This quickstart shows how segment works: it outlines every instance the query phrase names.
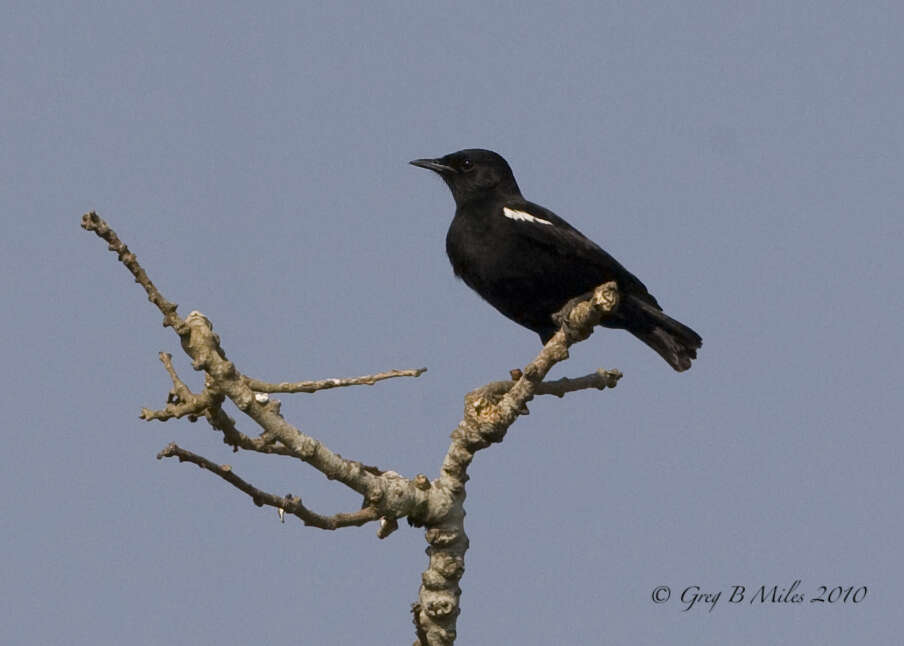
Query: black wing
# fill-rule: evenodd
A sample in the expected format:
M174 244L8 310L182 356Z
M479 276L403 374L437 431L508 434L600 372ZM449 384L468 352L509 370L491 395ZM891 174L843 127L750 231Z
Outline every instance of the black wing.
M577 290L569 298L579 295L604 282L614 280L623 293L632 295L661 310L656 300L648 291L645 285L608 253L555 213L535 203L526 201L507 204L501 214L507 221L506 225L512 234L527 242L537 256L547 257L552 266L544 268L572 287L569 291ZM518 214L526 214L520 220Z

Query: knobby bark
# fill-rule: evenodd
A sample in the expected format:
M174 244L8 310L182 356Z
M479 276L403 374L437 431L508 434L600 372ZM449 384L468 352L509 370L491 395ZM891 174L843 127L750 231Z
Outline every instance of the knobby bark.
M491 382L466 394L463 418L451 435L451 442L437 477L431 479L422 473L410 478L339 456L316 438L304 433L282 417L279 402L271 394L312 393L331 388L375 384L386 379L421 376L427 369L391 370L361 377L270 383L244 375L229 359L209 319L195 310L183 319L177 312L177 305L167 300L152 282L131 251L95 212L83 215L82 227L105 240L163 316L163 325L174 330L194 369L205 373L202 392L192 392L173 367L171 354L161 352L159 357L173 384L163 409L141 409L140 417L148 421L187 418L192 422L203 417L237 453L240 449L295 457L364 496L361 509L324 515L311 510L295 495L280 496L261 490L239 476L230 465L217 463L171 443L158 454L158 459L173 457L206 469L249 496L256 505L276 507L281 516L294 516L309 526L331 530L377 522L377 537L385 538L398 528L398 519L406 517L411 525L425 528L429 560L412 610L417 646L450 646L455 640L465 554L469 544L464 528L467 470L476 452L502 441L516 418L528 412L527 403L540 394L560 396L579 390L614 388L622 374L615 370L601 370L583 377L546 382L544 378L555 364L568 358L568 347L587 338L600 320L618 308L618 288L611 281L568 303L556 316L561 328L524 369L512 371L510 380ZM260 429L255 435L245 434L221 406L227 398Z

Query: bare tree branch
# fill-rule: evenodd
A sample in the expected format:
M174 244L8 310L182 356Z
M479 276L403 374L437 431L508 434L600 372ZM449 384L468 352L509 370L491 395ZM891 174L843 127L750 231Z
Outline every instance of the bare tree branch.
M464 417L452 434L452 441L443 463L440 478L432 484L434 495L443 501L434 501L436 508L444 510L441 516L428 518L426 535L429 560L427 569L423 574L417 602L412 606L418 645L423 646L451 646L455 640L461 590L458 584L464 570L464 556L468 546L468 538L464 529L464 515L465 484L468 478L467 469L477 451L502 441L508 429L518 416L527 412L526 404L536 394L543 379L555 364L568 358L568 346L588 337L601 318L613 312L618 304L618 292L614 281L599 286L588 300L569 304L568 311L562 313L562 327L547 343L536 358L523 369L519 378L508 388L501 388L492 383L466 394ZM614 386L621 375L614 370L610 377L599 382L605 387ZM575 384L573 379L560 386L563 390Z
M219 402L215 402L215 397L206 389L200 394L194 394L178 375L172 363L172 355L161 351L159 357L172 381L173 387L168 394L166 407L161 410L142 409L139 417L147 421L155 420L160 421L166 421L173 418L180 418L186 416L193 422L210 407L222 403L222 396Z
M285 421L280 412L280 402L267 393L309 393L336 387L373 384L384 379L404 376L417 377L427 369L397 370L353 378L295 382L270 383L246 377L228 360L210 321L196 310L183 319L176 313L177 306L164 298L128 249L103 220L93 212L83 216L82 226L105 240L162 313L164 325L175 329L194 369L205 372L204 389L194 394L176 373L169 354L161 353L160 358L173 384L164 410L142 409L142 419L162 421L186 416L193 421L202 415L232 448L294 456L365 496L361 511L324 517L309 510L294 495L278 496L260 490L236 475L228 465L220 465L171 443L157 457L173 457L195 464L215 474L250 496L255 504L272 506L313 526L329 530L381 520L377 534L381 539L398 528L397 518L406 517L412 525L425 526L429 560L413 609L417 641L421 646L451 646L455 640L461 590L458 583L464 571L464 556L469 544L464 528L464 505L467 470L476 452L502 440L515 420L528 412L526 404L536 395L548 394L560 397L579 390L613 388L622 373L602 370L582 377L543 383L553 365L568 358L568 347L590 336L595 325L618 308L618 292L615 283L607 283L570 302L555 317L561 328L522 371L512 371L512 380L493 382L467 393L463 418L454 431L438 477L432 481L422 473L411 479L346 459ZM257 438L243 434L222 406L227 397L263 430Z
M176 314L177 305L166 300L154 285L138 262L137 258L119 238L113 230L93 210L82 217L82 228L95 233L108 243L108 249L116 253L119 259L135 278L136 282L144 288L149 300L159 309L164 316L163 326L172 327L181 335L181 327L185 323Z
M158 355L173 383L173 388L169 394L166 407L161 410L141 409L140 418L149 421L153 420L162 421L186 416L193 422L203 415L214 429L223 433L223 442L233 447L234 452L243 449L269 454L276 454L300 458L301 456L291 449L277 442L272 435L265 433L255 439L239 431L234 420L221 407L226 396L219 393L215 393L207 387L199 394L193 393L178 375L172 363L172 355L162 352ZM272 400L273 405L278 406L280 402ZM376 467L369 467L372 471L376 471Z
M398 377L418 377L426 371L428 368L393 370L370 375L348 378L336 378L311 381L270 383L246 377L245 380L248 386L257 392L270 393L312 393L333 388L360 385L373 385L380 381Z
M369 506L350 513L342 513L331 516L324 516L311 511L303 505L301 499L290 494L279 496L260 490L236 475L229 465L219 465L201 456L181 448L174 443L171 443L157 455L158 460L168 457L177 457L180 462L190 462L215 474L250 496L255 504L259 506L267 505L296 516L306 525L328 530L351 526L359 526L380 519L380 513L375 507Z
M544 381L536 384L534 395L551 395L561 398L568 393L591 389L603 390L607 388L614 388L622 374L616 370L606 370L600 369L595 372L576 378L563 378L553 381ZM509 381L502 381L492 382L486 385L482 389L492 396L500 397L510 391L518 379L516 379ZM520 379L521 371L512 371L518 374Z
M206 417L214 427L224 431L224 439L235 446L245 446L259 450L277 441L288 450L286 454L295 456L322 472L327 478L341 482L364 496L367 505L377 505L381 511L380 515L389 518L401 517L423 505L425 494L406 479L384 477L381 471L344 458L328 449L323 443L291 425L281 416L279 402L268 397L260 397L247 383L247 378L228 360L210 321L201 312L193 311L185 320L178 316L175 305L165 299L149 278L135 256L108 225L95 212L83 215L81 226L102 238L145 290L150 301L155 304L164 316L164 325L173 328L179 336L183 349L192 360L192 368L206 372L205 389L210 397L226 396L264 430L258 442L237 433L234 423L215 405L207 408ZM180 407L175 412L186 414ZM152 419L154 411L147 411Z

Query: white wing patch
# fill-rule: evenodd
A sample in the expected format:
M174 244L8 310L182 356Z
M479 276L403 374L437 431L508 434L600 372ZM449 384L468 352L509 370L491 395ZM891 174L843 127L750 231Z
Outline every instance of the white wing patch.
M505 207L503 209L503 215L513 220L520 221L530 222L547 225L552 225L552 223L546 220L534 216L526 212Z

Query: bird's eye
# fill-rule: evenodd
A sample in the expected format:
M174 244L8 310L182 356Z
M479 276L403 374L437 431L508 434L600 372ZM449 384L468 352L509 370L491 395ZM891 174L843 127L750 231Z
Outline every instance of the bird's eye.
M473 164L470 158L464 158L461 163L461 168L466 171L471 169L473 166Z

